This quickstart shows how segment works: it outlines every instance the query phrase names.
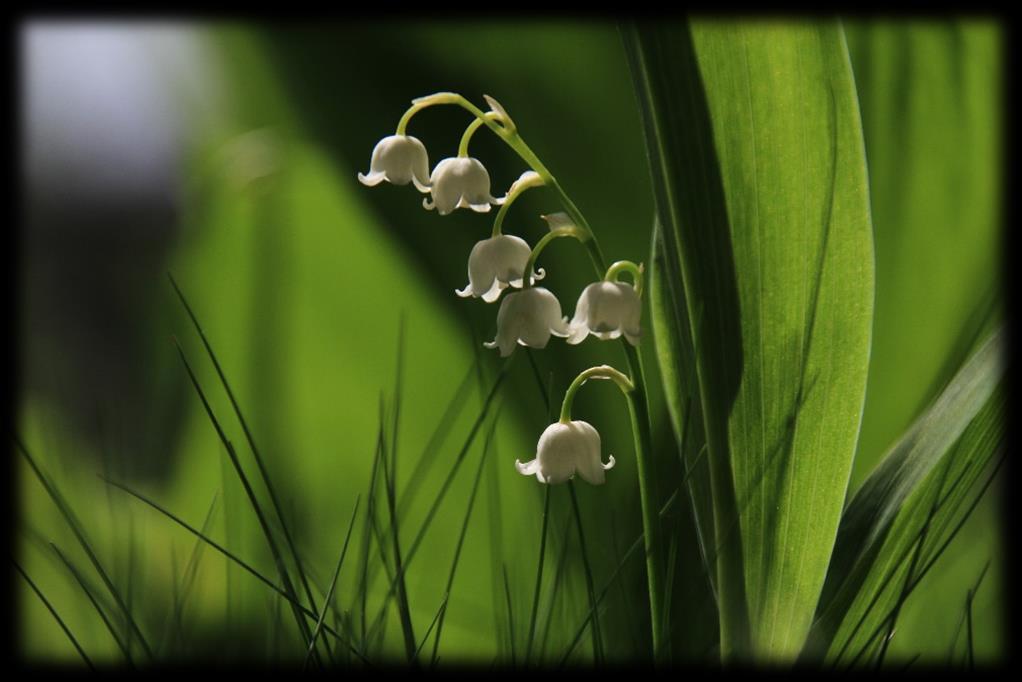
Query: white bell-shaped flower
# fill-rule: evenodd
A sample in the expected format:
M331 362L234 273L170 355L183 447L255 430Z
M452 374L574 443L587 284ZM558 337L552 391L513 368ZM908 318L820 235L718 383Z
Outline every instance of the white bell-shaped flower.
M601 438L596 429L586 421L572 421L555 423L546 428L538 441L536 458L524 464L516 459L515 465L520 474L527 475L535 475L541 483L556 484L566 482L577 473L587 482L593 485L602 485L605 481L605 471L611 469L615 464L615 458L611 455L605 465L601 460Z
M370 172L365 175L358 173L358 180L368 186L374 186L386 180L394 185L405 185L412 182L419 191L425 193L430 191L429 165L427 152L422 142L415 137L403 135L391 135L379 141L372 152Z
M491 204L498 205L504 202L505 198L495 199L490 193L490 178L486 169L477 159L469 157L455 157L441 160L434 169L429 180L433 200L423 199L423 206L429 210L436 209L440 215L448 215L457 208L469 208L477 212L490 212Z
M499 348L502 357L508 356L513 352L516 343L533 348L545 348L551 335L566 337L569 333L567 317L562 317L560 303L550 291L541 287L529 287L510 294L503 299L497 317L497 334L495 340L484 344L487 348Z
M519 288L523 287L524 271L531 253L531 249L526 241L514 235L498 235L475 243L469 257L468 266L469 284L463 289L455 291L462 298L473 297L481 298L488 303L496 301L503 290L509 286ZM545 271L541 268L533 271L531 280L535 281L544 278Z
M615 339L623 335L633 346L638 344L640 335L641 299L631 284L614 281L600 281L587 286L579 297L567 340L569 344L580 344L590 333L602 340Z

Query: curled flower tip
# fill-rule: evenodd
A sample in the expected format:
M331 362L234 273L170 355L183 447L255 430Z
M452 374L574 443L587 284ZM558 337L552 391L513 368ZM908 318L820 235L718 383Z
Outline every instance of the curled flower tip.
M421 141L414 137L403 135L392 135L379 140L372 153L369 174L358 173L358 180L368 186L374 186L384 181L397 185L413 183L419 191L425 193L430 191L429 165L427 152Z
M610 470L617 463L612 454L605 465L601 460L601 442L600 435L594 427L585 421L556 422L545 429L538 442L536 458L524 464L516 459L515 465L518 472L524 475L535 475L541 483L556 484L566 482L577 473L584 480L593 485L602 485L605 481L605 471Z
M546 482L542 479L542 475L539 472L539 463L537 459L533 459L527 463L523 464L520 460L516 459L515 464L517 470L520 474L528 476L529 475L539 474L540 482Z
M545 348L552 334L563 338L569 335L568 318L562 317L560 303L550 291L541 287L530 287L510 294L503 299L497 317L497 334L494 341L483 343L488 348L499 348L502 357L508 357L513 351L516 344L533 348Z
M455 291L460 296L481 298L488 303L495 302L500 296L502 291L509 286L522 288L524 280L524 271L528 263L531 251L527 242L517 236L509 235L497 235L497 236L477 242L470 253L468 265L469 284L463 289ZM541 279L546 274L541 268L532 273L529 283Z
M495 199L490 193L490 178L486 169L477 159L469 157L456 157L442 160L434 169L429 179L432 201L424 198L423 205L427 210L435 209L442 215L447 215L457 208L469 208L478 212L489 212L492 205L502 204L506 198Z
M587 286L579 297L567 340L569 344L579 344L590 334L602 340L613 339L623 336L634 346L638 345L640 337L641 301L635 290L630 284L613 281L600 281Z

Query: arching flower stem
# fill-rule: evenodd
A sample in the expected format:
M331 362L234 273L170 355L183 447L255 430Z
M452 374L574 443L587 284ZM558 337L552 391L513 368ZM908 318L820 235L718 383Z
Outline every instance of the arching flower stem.
M557 227L545 234L537 243L533 248L529 258L523 271L525 273L531 273L534 269L537 258L550 242L557 238L572 237L583 243L592 240L592 234L575 226ZM532 285L531 281L527 278L523 283L523 289Z
M631 274L633 279L633 287L637 295L641 296L643 285L643 280L644 268L631 261L623 260L614 263L608 268L604 277L604 281L613 282L618 281L618 276L622 273L626 272Z
M612 380L627 398L635 389L633 382L624 374L618 370L608 365L594 366L583 371L575 378L566 391L562 404L559 421L564 424L571 422L571 408L576 392L590 379L599 379Z
M526 172L518 180L513 183L506 196L504 202L500 207L496 216L491 236L496 237L502 235L502 225L508 210L513 202L525 191L531 188L543 186L545 182L540 174L533 172ZM476 118L476 123L480 120Z
M554 176L519 135L516 128L503 125L500 121L501 117L497 115L490 117L473 103L457 93L441 92L414 100L412 105L404 114L398 124L397 134L403 134L409 119L426 107L437 105L457 105L474 115L481 125L485 124L513 150L517 153L530 168L540 175L546 185L550 186L557 195L565 210L578 226L591 233L589 226L583 214L559 184ZM595 268L600 274L606 270L606 262L595 239L590 239L586 244L588 252Z
M446 103L439 101L432 101L434 96L426 97L414 99L411 107L404 112L397 125L395 135L405 135L406 128L412 117L420 111L435 104Z
M664 596L662 535L657 508L656 479L652 464L652 445L645 384L640 358L636 348L622 339L628 370L635 388L627 394L636 454L643 522L649 593L654 660L662 663L669 652L662 633ZM405 112L398 125L397 134L403 134L408 121L415 113L429 106L447 104L460 106L472 114L509 145L530 168L540 175L546 185L550 186L581 234L585 235L584 243L598 278L606 274L607 266L597 241L585 217L547 168L521 137L513 124L505 125L499 122L499 117L491 117L458 93L441 92L414 100L411 108ZM540 247L554 238L551 231L534 249L528 272ZM579 236L568 234L560 234L556 236Z
M471 139L475 133L488 119L495 120L499 119L499 114L492 112L485 113L483 118L477 118L471 122L464 132L459 144L458 153L458 158L469 158L468 147Z

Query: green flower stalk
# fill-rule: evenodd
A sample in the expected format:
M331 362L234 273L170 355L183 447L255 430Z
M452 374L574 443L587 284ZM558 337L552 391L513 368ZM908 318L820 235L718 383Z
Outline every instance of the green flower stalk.
M636 346L640 338L642 266L624 260L608 267L588 221L545 165L520 136L516 125L498 101L484 95L491 111L485 112L457 93L443 92L416 99L399 121L395 137L402 137L411 118L422 109L437 105L457 105L476 117L463 134L457 157L441 160L428 180L433 201L424 200L424 206L445 215L462 206L483 213L500 204L490 240L477 243L469 260L469 286L457 293L463 296L481 297L488 302L495 302L505 288L521 283L522 290L505 295L497 315L498 336L485 346L499 349L502 356L510 355L517 344L543 349L552 335L567 337L570 343L579 343L591 334L600 339L622 338L628 375L605 365L584 371L568 389L560 421L543 432L534 461L515 463L521 473L535 474L540 481L557 484L577 474L592 484L603 484L605 472L615 464L612 456L605 465L601 460L599 434L589 423L570 420L571 399L588 378L613 379L627 398L635 446L644 531L654 656L660 662L670 653L662 631L664 620L663 543L659 520L645 382ZM582 291L571 325L561 314L560 302L549 290L532 285L544 272L534 268L537 257L552 240L572 236L585 246L599 280ZM510 204L527 188L548 186L557 196L565 212L546 217L552 229L535 246L519 269L527 246L522 240L501 241L503 222ZM483 164L468 155L469 142L480 127L487 126L532 169L520 177L504 198L494 199L490 193L490 178ZM624 272L632 275L632 285L617 280Z

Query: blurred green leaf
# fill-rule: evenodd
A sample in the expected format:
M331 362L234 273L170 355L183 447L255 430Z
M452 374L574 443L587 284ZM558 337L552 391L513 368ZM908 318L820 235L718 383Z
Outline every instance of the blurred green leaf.
M1001 183L1001 53L999 28L991 21L885 21L851 21L846 29L859 94L868 162L877 258L877 289L874 338L860 444L853 474L853 487L866 478L882 456L935 397L969 354L970 348L955 349L964 325L979 326L970 317L1000 287Z
M854 20L845 23L863 120L877 258L877 296L866 405L850 489L858 488L892 446L931 403L996 324L1001 315L1003 232L1004 31L993 18ZM942 663L965 593L988 558L995 559L975 611L978 660L994 660L1003 650L1003 601L999 596L1001 539L998 503L983 503L967 529L904 609L890 652L906 658L921 651L925 660Z
M906 577L909 567L908 558L924 527L928 528L921 556L932 556L949 529L976 496L975 485L1004 444L1004 392L997 389L1003 380L1003 338L1000 329L974 354L932 406L894 446L856 494L843 515L831 568L820 605L820 621L814 625L813 648L828 646L828 656L846 662L871 643L896 602L906 579L917 580L919 575ZM936 509L928 521L929 509Z
M417 223L438 228L436 216L421 210L421 196L402 187L365 188L355 178L359 167L346 167L312 139L255 34L226 27L216 34L226 48L233 82L256 82L255 102L227 124L201 158L211 170L197 187L190 217L194 226L172 268L217 352L293 526L296 545L313 576L325 587L337 556L320 538L343 534L356 493L363 490L372 466L379 394L395 385L398 322L403 311L407 316L408 342L402 396L397 487L403 491L417 472L417 460L428 447L437 450L438 465L415 483L427 491L402 509L401 544L408 543L435 502L430 496L448 476L484 396L462 395L467 407L453 420L447 437L430 444L430 439L473 358L470 335L448 301L453 291L433 285L425 267L404 250L383 217L368 208L373 198L418 208ZM472 476L461 471L424 538L407 590L416 635L432 622L457 538L442 529L460 524ZM444 648L484 656L492 648L484 570L485 545L466 541L461 560L477 570L466 570L445 613ZM220 456L197 416L185 434L181 485L193 489L216 483L209 464ZM498 467L508 503L524 508L538 491L504 460ZM505 453L529 452L535 437L510 413L496 428ZM369 617L376 613L390 582L378 571L369 587ZM241 578L241 604L254 609L263 597L261 587ZM231 413L230 401L219 391L210 391L209 398L218 415ZM189 490L165 498L169 509L185 512ZM397 652L402 632L388 627L385 655ZM195 365L203 384L216 385L214 369L204 362ZM249 530L237 551L247 557L260 552ZM243 430L225 418L224 428L235 443L244 442ZM349 597L350 566L340 575L337 595ZM181 337L191 357L201 357L201 346L188 335ZM510 528L508 538L523 544L531 528ZM363 136L361 165L366 163L376 138ZM253 177L263 166L252 161L269 158L269 173ZM241 508L227 511L243 519L252 511ZM394 124L376 122L379 136ZM522 562L533 563L532 555L523 552ZM345 89L345 98L360 95Z
M861 419L872 322L873 257L864 151L855 89L842 31L835 24L699 23L640 27L629 40L645 123L663 239L665 274L675 305L665 307L689 320L654 319L655 334L673 337L689 326L694 359L668 356L669 364L694 363L709 454L715 530L714 545L721 616L721 651L724 656L749 653L764 658L792 658L801 648L819 597L838 524ZM675 410L692 387L675 385L664 390L682 393L669 403ZM692 370L670 369L675 378L691 376ZM684 424L684 415L674 415L674 424Z

